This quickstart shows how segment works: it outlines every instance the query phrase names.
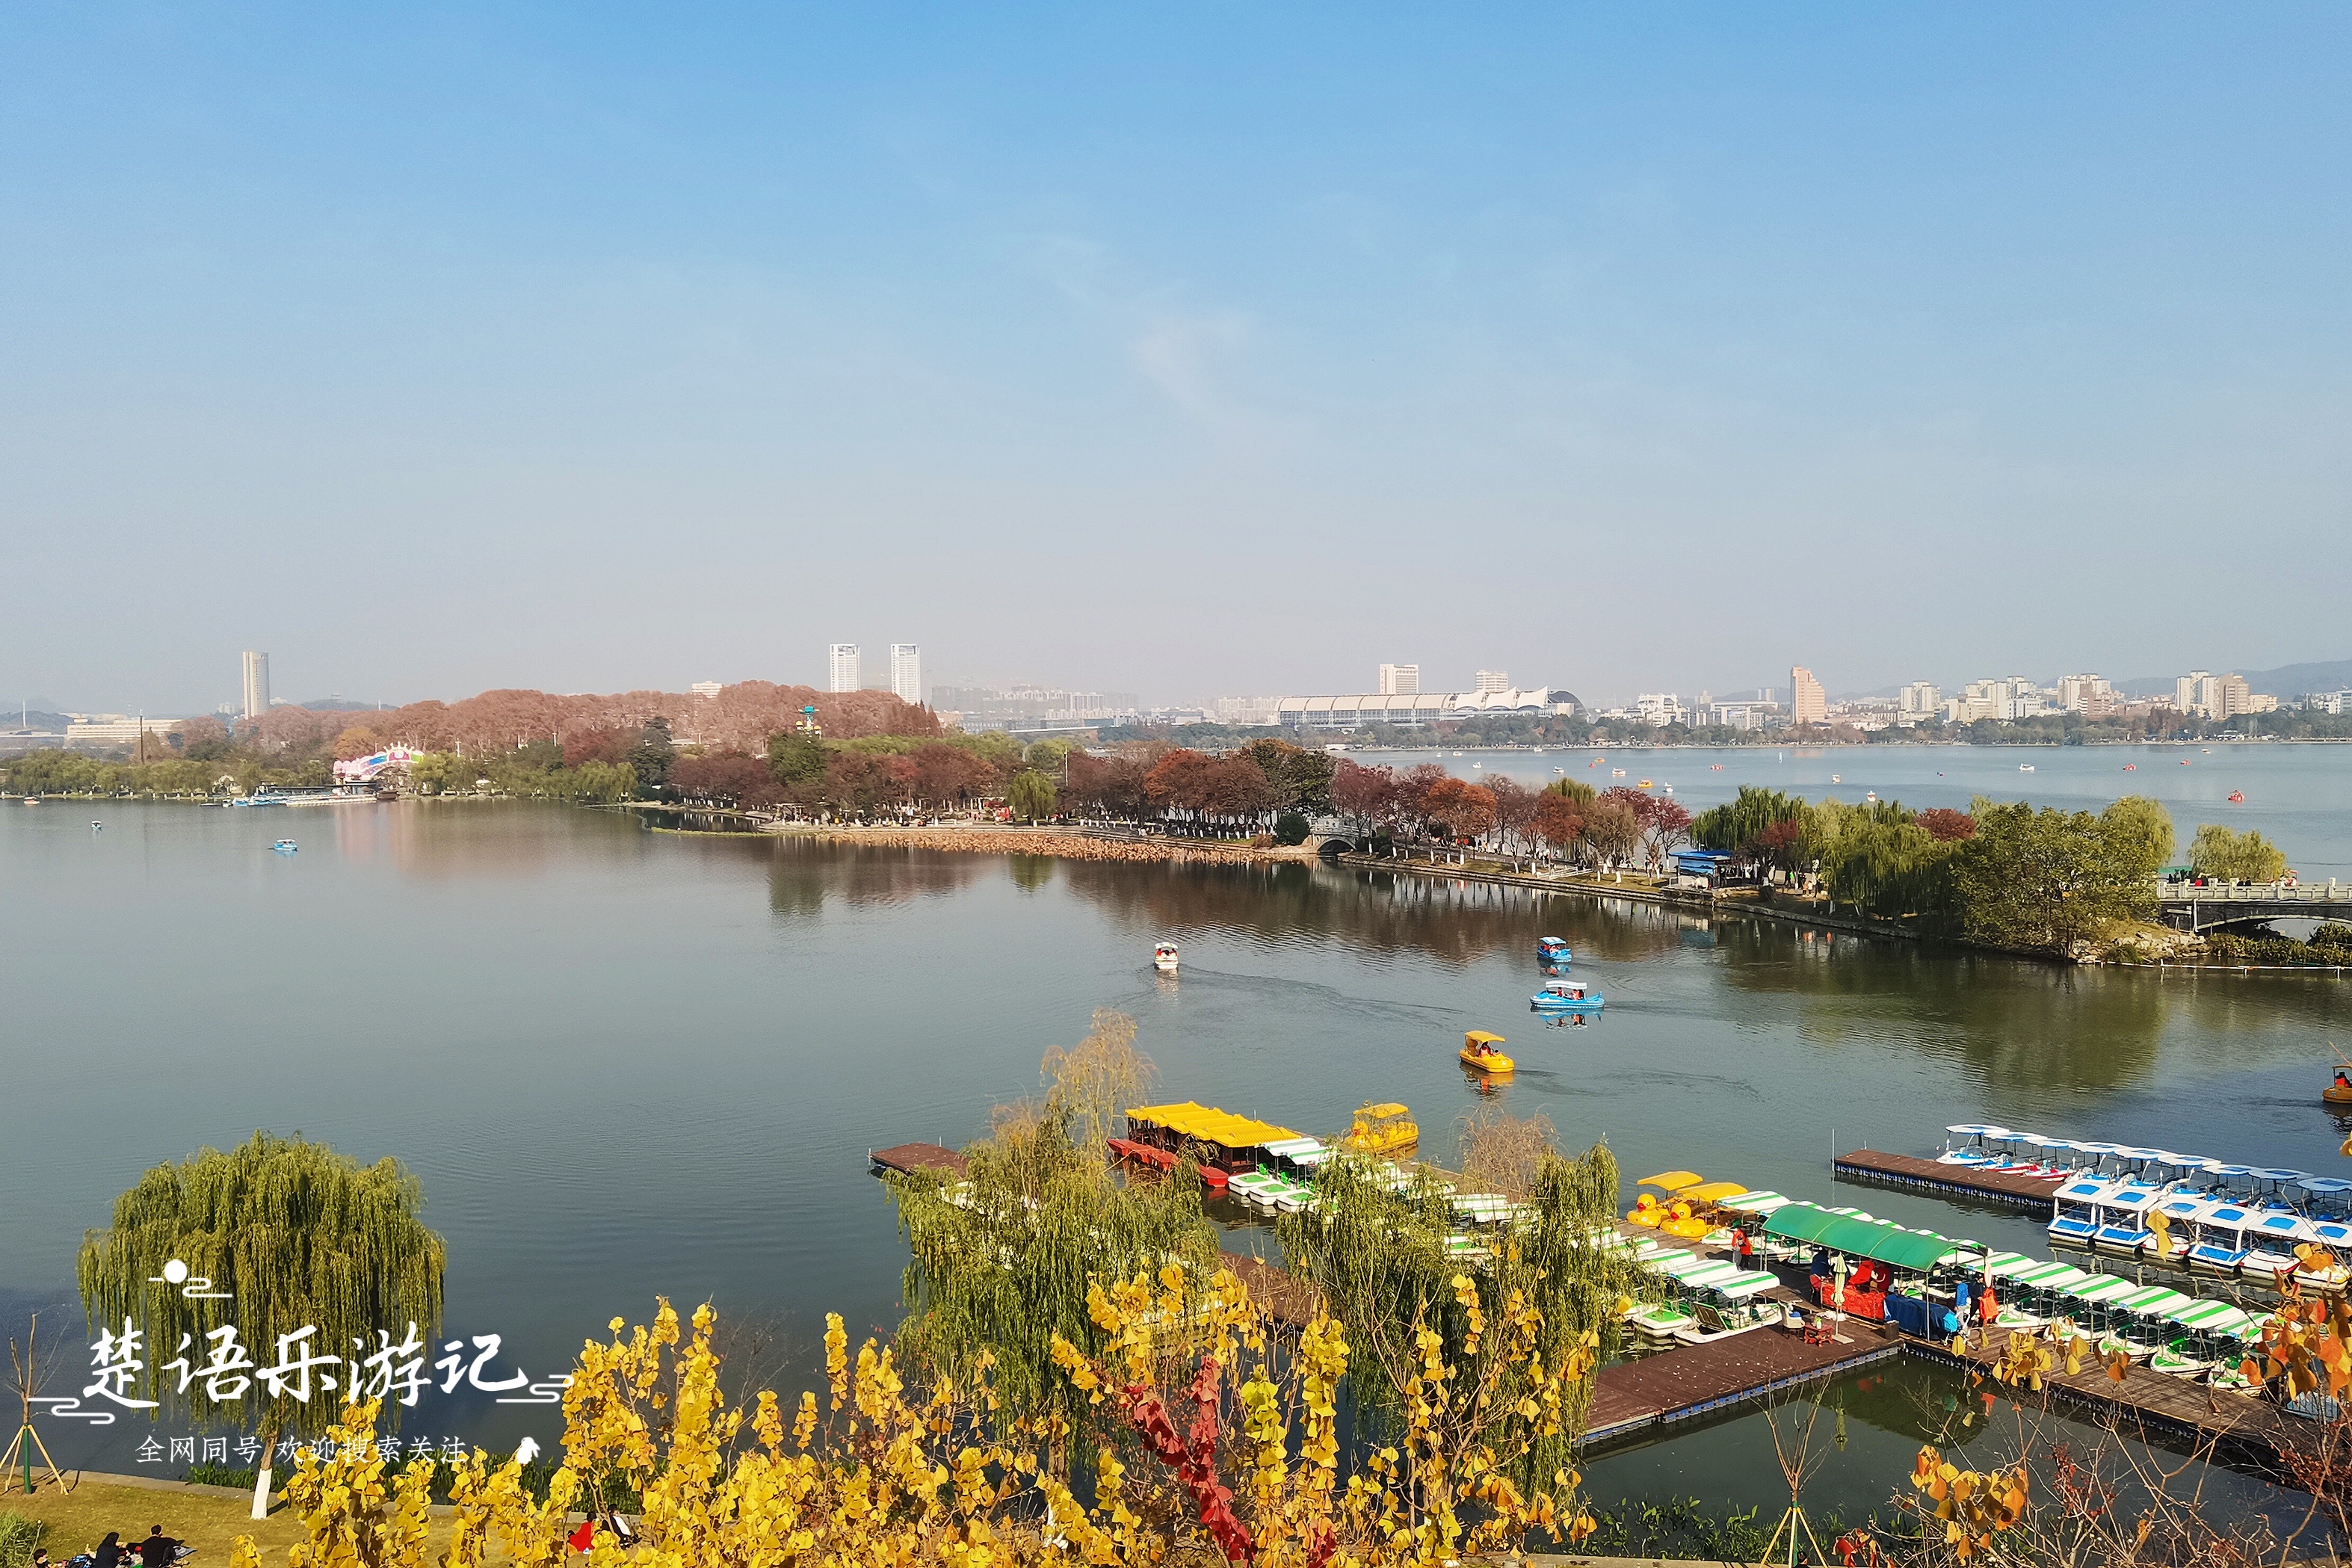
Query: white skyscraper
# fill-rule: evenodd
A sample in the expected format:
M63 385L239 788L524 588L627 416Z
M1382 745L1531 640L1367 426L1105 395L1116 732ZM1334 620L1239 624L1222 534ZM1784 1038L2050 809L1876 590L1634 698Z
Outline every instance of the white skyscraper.
M1378 667L1378 693L1381 695L1417 695L1419 687L1419 668L1417 664L1382 664Z
M908 703L919 705L923 701L919 645L900 643L890 646L890 681L893 693Z
M1475 689L1481 694L1492 694L1504 692L1512 689L1510 679L1507 672L1482 669L1475 672Z
M268 711L271 700L268 652L247 650L243 653L243 718L257 719Z
M860 647L855 644L837 643L830 646L829 663L829 690L835 693L859 690L861 675Z

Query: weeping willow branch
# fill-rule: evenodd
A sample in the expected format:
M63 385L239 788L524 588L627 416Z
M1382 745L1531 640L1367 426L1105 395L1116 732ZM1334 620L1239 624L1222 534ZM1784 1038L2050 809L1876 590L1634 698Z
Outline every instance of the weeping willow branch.
M1198 1183L1187 1167L1165 1182L1118 1184L1073 1148L1058 1120L1048 1119L970 1148L968 1180L950 1184L934 1172L886 1177L912 1253L902 1289L908 1313L898 1341L901 1355L932 1376L971 1387L988 1365L1000 1405L1012 1416L1057 1415L1073 1427L1085 1426L1089 1403L1055 1368L1050 1351L1055 1333L1076 1345L1097 1347L1099 1332L1087 1310L1089 1281L1156 1273L1170 1261L1184 1262L1190 1277L1205 1281L1213 1272L1217 1249L1213 1231L1202 1215Z
M88 1320L117 1328L127 1316L148 1335L142 1394L200 1423L224 1418L313 1433L327 1430L340 1414L337 1397L270 1400L257 1379L237 1401L224 1405L179 1396L158 1369L186 1339L192 1365L203 1361L207 1332L231 1325L256 1361L267 1365L279 1337L316 1324L315 1353L348 1356L355 1338L373 1348L379 1329L399 1336L412 1321L428 1342L439 1331L446 1256L443 1239L421 1223L422 1184L394 1160L366 1166L320 1143L259 1133L230 1152L205 1148L184 1163L157 1165L116 1201L110 1229L88 1231L77 1259L78 1283ZM182 1260L226 1300L192 1300L179 1289L152 1282L172 1259Z
M1616 1349L1618 1299L1631 1292L1637 1272L1628 1258L1597 1244L1612 1230L1618 1194L1618 1168L1604 1145L1572 1159L1549 1154L1528 1187L1527 1218L1509 1229L1480 1232L1492 1256L1470 1267L1449 1252L1446 1239L1457 1232L1445 1189L1423 1169L1402 1194L1391 1194L1373 1179L1373 1168L1354 1161L1335 1162L1318 1181L1320 1207L1282 1216L1277 1230L1290 1266L1319 1287L1360 1353L1350 1380L1360 1418L1392 1430L1425 1353L1417 1334L1423 1326L1440 1335L1444 1357L1496 1389L1478 1417L1509 1426L1528 1369L1497 1362L1501 1340L1475 1333L1475 1321L1505 1320L1515 1298L1541 1314L1535 1346L1546 1366L1559 1367L1590 1332L1604 1359ZM1575 1385L1559 1435L1528 1442L1520 1466L1530 1476L1546 1477L1563 1463L1589 1405L1591 1384ZM1448 1440L1466 1446L1496 1440L1493 1432L1448 1433ZM1462 1299L1465 1287L1475 1296L1476 1312Z

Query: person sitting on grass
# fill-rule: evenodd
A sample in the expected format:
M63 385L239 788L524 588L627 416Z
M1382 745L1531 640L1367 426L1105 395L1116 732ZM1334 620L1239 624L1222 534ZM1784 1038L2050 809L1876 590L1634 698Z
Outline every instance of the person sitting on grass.
M142 1568L170 1568L182 1543L178 1540L164 1535L160 1524L152 1526L149 1536L140 1542L135 1551Z

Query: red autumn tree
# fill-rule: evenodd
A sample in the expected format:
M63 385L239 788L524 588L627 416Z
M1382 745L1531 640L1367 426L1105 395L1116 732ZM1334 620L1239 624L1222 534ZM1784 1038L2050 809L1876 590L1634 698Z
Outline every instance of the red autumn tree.
M982 797L997 784L996 771L984 760L964 749L940 742L919 747L910 756L914 773L911 787L913 798L933 807L944 808L965 805Z
M1576 802L1565 795L1547 793L1539 795L1533 827L1534 833L1555 856L1565 857L1572 853L1583 833L1584 822Z
M1496 796L1485 788L1449 775L1430 784L1423 795L1423 812L1433 823L1443 824L1451 837L1476 839L1494 828L1497 819Z
M1148 810L1144 767L1129 757L1097 758L1084 752L1072 752L1066 759L1068 783L1064 792L1066 800L1112 817L1140 818Z
M685 800L734 805L755 811L780 804L784 795L765 760L734 752L680 759L673 764L667 782Z
M1937 842L1949 842L1974 838L1978 828L1977 821L1970 814L1949 808L1932 808L1917 813L1914 819L1916 824Z
M1527 846L1532 838L1539 795L1508 776L1491 776L1484 786L1495 802L1497 827L1512 843Z
M1393 823L1396 819L1399 782L1393 770L1386 767L1365 766L1342 757L1338 763L1331 785L1331 796L1337 809L1367 831Z

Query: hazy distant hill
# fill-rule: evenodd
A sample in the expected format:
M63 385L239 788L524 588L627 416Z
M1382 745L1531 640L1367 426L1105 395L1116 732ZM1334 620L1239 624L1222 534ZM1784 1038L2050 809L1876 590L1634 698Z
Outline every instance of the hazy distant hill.
M30 729L61 733L68 727L70 721L67 714L58 711L46 711L38 705L28 710L12 709L0 712L0 728L13 729L22 725Z
M2286 701L2304 693L2352 689L2352 658L2334 661L2297 663L2269 669L2239 669L2253 692L2273 695ZM2141 697L2172 693L2177 676L2140 678L2116 683L2119 690L2128 695ZM2225 666L2208 666L2215 674L2231 673Z

